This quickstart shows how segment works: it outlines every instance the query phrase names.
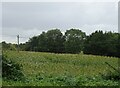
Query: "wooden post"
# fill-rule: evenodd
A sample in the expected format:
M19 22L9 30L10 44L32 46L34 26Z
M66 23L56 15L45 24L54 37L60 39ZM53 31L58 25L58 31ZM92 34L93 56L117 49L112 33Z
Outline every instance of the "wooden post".
M19 35L17 35L17 39L18 45L18 49L17 49L19 53Z

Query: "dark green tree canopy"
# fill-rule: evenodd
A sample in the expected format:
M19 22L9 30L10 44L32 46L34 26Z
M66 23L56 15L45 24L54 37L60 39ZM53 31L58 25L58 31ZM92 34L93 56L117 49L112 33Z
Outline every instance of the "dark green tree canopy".
M57 53L64 52L64 45L63 44L65 39L64 39L63 35L59 29L52 29L54 30L50 30L45 33L46 32L41 32L43 33L38 36L35 36L30 39L27 44L27 46L30 46L26 49L33 51L48 52L52 52Z
M117 49L116 44L117 46L118 33L107 32L103 33L102 31L97 31L93 33L89 36L87 38L84 45L84 53L87 54L103 55L110 56L116 56L117 52Z
M86 39L86 34L80 30L78 29L69 29L71 30L67 30L65 33L65 40L66 38L65 45L65 52L70 53L80 53L78 52L82 51L84 42L85 37Z
M63 47L64 39L63 35L59 29L55 29L53 30L49 30L46 34L47 47L49 52L55 52L56 53L65 51L64 50L64 45Z
M32 36L34 37L30 38L28 42L22 44L22 42L19 46L20 50L32 51L43 52L61 53L74 53L72 54L80 53L82 51L86 54L100 55L109 56L113 56L120 57L120 33L104 32L100 30L98 31L96 31L91 34L86 36L85 32L82 32L82 31L78 29L74 29L66 30L64 36L60 30L61 29L51 29L53 30L49 30L46 32L42 32L41 34L37 36ZM2 42L2 49L7 50L17 50L17 44L13 44L4 42Z

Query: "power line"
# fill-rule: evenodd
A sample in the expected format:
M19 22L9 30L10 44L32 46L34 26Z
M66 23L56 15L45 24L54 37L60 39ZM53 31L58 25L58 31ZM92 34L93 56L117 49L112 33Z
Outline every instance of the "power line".
M10 37L8 38L12 37L16 37L18 35L0 35L3 37ZM31 37L20 36L19 34L19 38L29 38Z

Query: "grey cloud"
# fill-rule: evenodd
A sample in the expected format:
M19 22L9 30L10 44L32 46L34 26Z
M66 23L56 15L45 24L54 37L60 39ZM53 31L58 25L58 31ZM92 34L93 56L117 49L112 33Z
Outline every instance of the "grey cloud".
M28 35L28 36L40 34L42 31L46 31L53 28L59 28L63 32L68 29L71 28L82 28L80 29L88 33L89 34L96 29L108 30L112 31L117 30L117 15L116 4L113 2L92 2L94 3L86 2L73 2L75 3L69 2L37 2L17 2L19 3L11 2L5 2L4 1L2 10L3 20L2 19L3 27L3 34L15 34ZM8 40L7 37L6 40Z

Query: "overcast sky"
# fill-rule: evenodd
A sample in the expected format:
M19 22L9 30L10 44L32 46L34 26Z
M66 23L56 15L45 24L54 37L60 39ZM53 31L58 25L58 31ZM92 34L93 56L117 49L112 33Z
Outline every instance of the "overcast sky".
M8 42L16 43L16 35L20 34L20 42L25 42L31 37L35 35L39 35L42 31L46 31L51 29L58 28L63 32L71 28L78 28L87 34L90 34L96 30L110 31L114 32L118 32L118 10L117 6L115 2L5 2L3 3L2 4L2 40L4 40Z

